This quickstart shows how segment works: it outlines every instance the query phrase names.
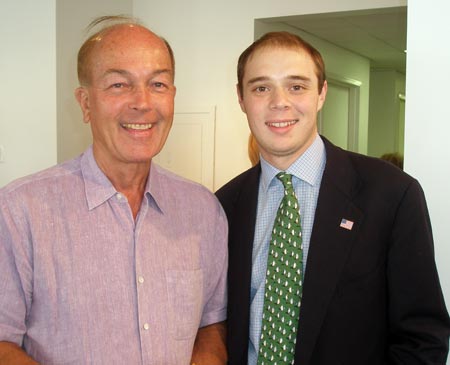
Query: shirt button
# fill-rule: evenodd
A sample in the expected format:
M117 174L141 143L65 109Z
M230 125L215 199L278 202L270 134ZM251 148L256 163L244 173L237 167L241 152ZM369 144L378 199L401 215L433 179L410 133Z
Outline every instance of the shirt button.
M148 330L150 326L148 325L150 324L146 323L143 325L144 330Z
M117 192L116 196L119 201L122 200L123 197L122 194L118 193Z
M140 276L138 277L138 281L140 284L144 283L144 277Z

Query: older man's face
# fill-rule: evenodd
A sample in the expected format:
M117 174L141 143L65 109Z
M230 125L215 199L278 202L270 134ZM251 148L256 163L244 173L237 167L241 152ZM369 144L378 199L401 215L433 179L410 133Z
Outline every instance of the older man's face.
M144 28L134 26L124 25L107 34L101 39L91 55L89 66L90 83L76 90L76 95L82 109L85 122L91 123L94 155L99 166L104 170L109 167L118 168L123 164L148 164L153 156L160 152L166 140L173 121L175 87L173 83L173 71L170 56L164 42Z

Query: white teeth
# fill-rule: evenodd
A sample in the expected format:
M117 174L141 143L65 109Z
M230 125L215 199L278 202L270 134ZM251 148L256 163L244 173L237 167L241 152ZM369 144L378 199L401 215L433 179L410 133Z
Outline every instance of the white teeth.
M152 128L152 124L122 124L123 127L128 129L139 130L143 130L150 129Z
M271 122L265 123L268 125L279 128L286 127L290 125L292 125L299 121L297 120L299 119L295 119L295 120L283 122Z

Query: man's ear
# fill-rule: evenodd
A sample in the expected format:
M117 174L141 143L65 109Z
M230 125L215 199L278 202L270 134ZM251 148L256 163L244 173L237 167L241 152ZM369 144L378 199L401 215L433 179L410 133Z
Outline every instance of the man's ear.
M317 111L320 111L322 108L326 98L327 91L328 85L327 86L327 81L325 80L323 85L322 88L321 93L320 91L318 102Z
M239 84L238 85L237 83L236 88L239 104L242 110L245 114L246 112L243 100L243 96L241 94Z
M86 124L90 122L90 112L89 99L89 95L88 90L84 87L81 86L76 89L74 93L77 100L81 108L83 116L83 120Z

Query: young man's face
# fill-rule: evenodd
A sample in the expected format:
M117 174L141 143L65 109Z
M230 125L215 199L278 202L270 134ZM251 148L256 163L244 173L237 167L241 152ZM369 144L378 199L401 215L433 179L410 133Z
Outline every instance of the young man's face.
M242 82L243 92L239 97L241 109L246 113L250 128L258 143L261 154L269 163L278 168L284 170L292 164L313 142L317 134L317 113L322 107L325 100L327 88L326 81L320 93L318 89L318 79L316 75L314 62L308 54L302 49L278 48L267 47L255 51L247 62Z
M126 164L148 163L162 148L170 130L173 118L175 88L173 84L173 73L170 56L163 41L143 28L130 26L124 26L106 35L94 49L89 66L90 81L87 86L77 88L76 95L83 111L84 121L91 123L94 154L98 164L104 169L108 166L114 168Z

